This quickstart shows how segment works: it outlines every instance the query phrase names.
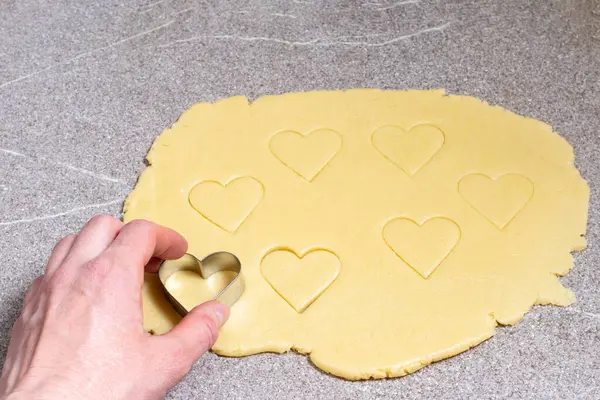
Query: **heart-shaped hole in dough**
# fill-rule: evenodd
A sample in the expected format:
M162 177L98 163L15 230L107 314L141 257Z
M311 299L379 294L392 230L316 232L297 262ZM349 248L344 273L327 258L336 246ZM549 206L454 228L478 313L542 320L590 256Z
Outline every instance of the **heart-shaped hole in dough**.
M371 138L373 146L387 159L410 176L414 176L417 172L435 156L445 143L445 135L442 130L435 126L427 124L418 124L407 130L395 125L386 125L381 127L374 131Z
M276 292L298 313L302 313L325 292L338 277L341 267L341 262L339 258L334 252L324 249L312 249L300 254L288 248L277 248L264 255L261 264L261 272L263 276Z
M231 233L235 232L248 217L256 207L260 201L264 193L264 188L261 182L255 178L250 176L243 176L231 180L224 184L217 181L203 181L195 185L189 193L189 204L199 213L214 224L222 229Z
M276 158L302 178L310 182L327 166L339 151L342 145L342 139L339 133L331 129L322 128L313 131L305 135L295 131L283 131L276 134L272 137L269 143L270 150Z

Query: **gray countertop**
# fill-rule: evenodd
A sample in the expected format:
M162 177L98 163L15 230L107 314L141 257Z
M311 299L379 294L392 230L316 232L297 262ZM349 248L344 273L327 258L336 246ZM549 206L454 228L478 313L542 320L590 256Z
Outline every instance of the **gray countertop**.
M420 88L445 88L451 93L470 95L552 124L575 148L576 163L592 188L587 250L575 255L576 267L562 282L576 293L578 301L569 308L536 307L515 327L500 328L495 337L470 351L427 367L408 377L381 381L349 382L321 373L299 354L261 355L238 359L205 355L169 397L174 399L411 398L444 399L600 399L600 4L599 0L477 1L311 1L259 0L247 1L105 0L99 1L5 0L0 3L0 255L0 363L4 358L10 327L19 313L22 296L31 280L39 274L55 241L80 228L87 219L98 212L119 216L122 202L144 167L143 159L154 138L192 104L234 95L257 96L294 91L371 87L395 89Z

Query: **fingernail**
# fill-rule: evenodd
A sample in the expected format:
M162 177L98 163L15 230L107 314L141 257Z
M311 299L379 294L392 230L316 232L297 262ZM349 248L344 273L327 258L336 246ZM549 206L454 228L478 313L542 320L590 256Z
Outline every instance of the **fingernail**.
M227 320L229 316L229 310L228 306L222 303L216 301L215 306L215 313L217 316L219 323L220 327L221 325L222 327Z

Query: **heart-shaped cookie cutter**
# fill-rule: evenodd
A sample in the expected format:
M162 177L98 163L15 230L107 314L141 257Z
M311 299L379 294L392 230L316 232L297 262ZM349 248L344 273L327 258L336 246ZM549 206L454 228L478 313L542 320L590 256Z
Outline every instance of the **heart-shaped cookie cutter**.
M176 260L166 260L161 263L158 269L158 276L165 294L170 302L178 313L183 317L190 311L183 306L169 291L166 286L167 280L175 273L179 271L192 271L197 273L205 280L215 273L223 271L231 271L236 273L235 278L212 299L228 305L230 307L239 299L243 292L245 287L243 279L241 275L241 264L238 258L231 253L225 252L215 252L200 260L191 254L187 253L182 257Z

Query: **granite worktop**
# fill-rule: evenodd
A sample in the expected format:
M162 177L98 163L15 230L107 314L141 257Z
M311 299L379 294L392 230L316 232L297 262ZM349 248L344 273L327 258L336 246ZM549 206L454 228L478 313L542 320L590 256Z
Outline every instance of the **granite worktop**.
M295 91L371 87L391 89L444 88L450 93L470 95L551 124L575 148L576 164L591 188L587 250L574 256L576 267L561 281L576 293L578 301L568 308L536 307L516 326L500 328L496 336L468 352L427 367L408 377L380 381L348 382L318 371L301 354L261 355L238 359L206 355L196 364L189 376L168 395L173 399L419 398L433 399L600 399L600 0L425 1L364 0L360 1L293 1L109 0L95 1L7 0L0 2L0 280L0 362L4 359L11 326L19 312L23 294L32 279L39 275L55 241L76 230L95 213L120 214L123 200L144 168L143 158L154 138L192 104L234 95L257 96Z

